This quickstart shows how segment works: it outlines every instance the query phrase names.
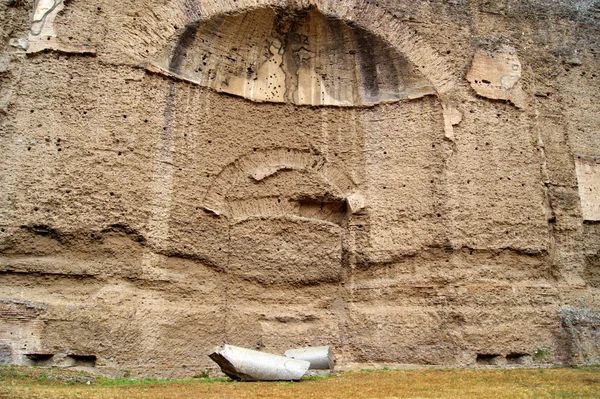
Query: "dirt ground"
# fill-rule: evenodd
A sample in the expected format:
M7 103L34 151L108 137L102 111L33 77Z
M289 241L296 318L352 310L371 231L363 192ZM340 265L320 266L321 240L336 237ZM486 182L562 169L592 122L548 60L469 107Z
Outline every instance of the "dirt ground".
M115 380L56 369L28 368L0 368L0 398L43 398L47 399L70 398L276 398L429 398L594 398L600 397L600 366L586 367L538 369L499 369L495 368L461 369L387 370L363 370L325 377L309 377L298 382L234 382L225 378L216 379L162 380Z

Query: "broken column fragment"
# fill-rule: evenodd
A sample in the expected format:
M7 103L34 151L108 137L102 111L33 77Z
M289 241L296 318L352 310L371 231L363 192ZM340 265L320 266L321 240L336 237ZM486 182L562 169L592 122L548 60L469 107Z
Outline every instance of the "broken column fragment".
M286 350L285 357L301 360L310 361L310 369L334 369L334 362L332 354L332 350L330 346L322 346L320 347L310 347Z
M261 352L225 344L225 345L214 348L209 357L218 364L221 369L226 375L235 380L256 381L300 380L310 366L310 362Z

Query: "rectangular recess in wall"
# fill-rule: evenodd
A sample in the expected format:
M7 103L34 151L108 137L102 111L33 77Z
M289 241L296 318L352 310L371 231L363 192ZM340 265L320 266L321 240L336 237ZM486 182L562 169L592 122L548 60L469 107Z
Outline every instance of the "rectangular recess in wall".
M575 159L576 171L583 219L589 221L600 221L600 156L594 156L578 155Z

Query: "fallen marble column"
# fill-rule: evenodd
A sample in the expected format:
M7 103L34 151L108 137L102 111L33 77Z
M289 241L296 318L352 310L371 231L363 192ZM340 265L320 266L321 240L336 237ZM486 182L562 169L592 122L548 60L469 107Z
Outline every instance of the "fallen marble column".
M310 347L286 350L285 357L301 360L310 361L310 369L334 369L334 362L332 354L332 348L329 346L322 346L320 347Z
M218 364L224 374L235 380L256 381L300 380L310 366L310 361L293 359L288 357L280 356L229 345L224 345L216 348L208 356Z

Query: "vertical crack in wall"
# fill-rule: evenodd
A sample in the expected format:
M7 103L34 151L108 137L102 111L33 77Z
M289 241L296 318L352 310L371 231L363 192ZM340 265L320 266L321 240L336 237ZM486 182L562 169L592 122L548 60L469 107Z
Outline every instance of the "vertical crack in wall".
M176 82L170 79L167 84L167 94L165 99L164 120L164 126L159 136L156 163L154 177L152 184L152 199L151 214L148 222L149 238L150 244L156 248L166 241L169 235L170 211L172 199L174 166L173 161L175 120L176 114ZM200 25L196 23L185 27L184 33L180 36L169 64L169 71L180 71L182 63ZM195 0L186 0L186 12L189 18L196 16L198 9ZM153 254L147 252L142 265L151 269L153 265Z
M433 212L432 219L437 221L433 223L436 228L433 233L434 237L434 241L437 241L437 245L449 250L452 246L449 222L445 210L449 196L448 177L448 172L451 163L456 152L456 143L452 140L445 139L445 135L443 139L435 143L442 146L443 156L443 160L437 178L432 187L433 203ZM442 226L440 229L436 227Z
M164 115L164 127L159 134L158 147L156 151L155 170L151 184L152 201L150 205L150 216L148 222L148 236L149 248L144 254L142 260L142 271L151 275L154 273L154 269L161 260L160 256L156 252L161 246L166 244L169 236L170 212L172 199L174 166L173 165L173 150L174 142L173 135L176 101L175 97L176 85L175 81L168 81Z
M538 106L538 101L534 95L532 95L532 101L534 117L534 123L533 128L536 133L537 145L541 162L540 169L544 194L544 209L548 223L548 236L549 240L548 257L548 261L551 266L551 273L553 278L560 279L560 272L557 268L556 261L556 244L555 229L556 215L552 203L549 191L550 189L550 180L543 136L541 128L539 123L540 113ZM530 65L529 70L531 77L532 90L534 94L536 90L536 77Z
M529 65L529 71L531 78L531 91L530 96L532 100L533 116L534 123L532 128L536 134L537 144L537 149L539 153L540 163L540 172L542 179L542 185L544 192L544 210L548 224L548 263L550 267L550 273L553 278L558 281L576 282L581 279L578 272L574 274L564 267L560 259L559 248L557 242L559 235L565 233L559 231L558 225L563 223L563 221L557 221L557 213L554 202L553 195L557 188L573 188L561 182L553 182L548 159L544 137L544 132L540 124L541 113L539 105L539 101L535 95L537 91L537 80L533 68ZM562 133L564 136L564 144L568 153L572 154L568 141L566 130ZM574 163L574 159L570 160Z
M363 209L355 214L348 208L347 216L348 220L342 236L342 259L341 276L336 300L333 305L333 309L338 318L339 340L343 358L347 361L353 359L353 344L349 330L349 306L355 301L355 287L356 269L359 263L364 262L364 250L369 246L369 235L364 232L369 230L369 212ZM369 200L368 196L369 190L365 185L368 180L367 159L365 152L367 145L367 132L360 117L361 111L354 108L347 112L351 114L348 121L352 124L352 133L353 169L355 176L351 176L359 188L367 194L366 202L368 207Z
M223 311L222 309L223 317L223 343L229 343L228 325L229 315L229 300L228 281L222 282L222 303ZM225 248L227 251L226 257L227 271L230 267L231 249L231 235L232 231L233 223L232 221L228 221L227 230L227 247Z

